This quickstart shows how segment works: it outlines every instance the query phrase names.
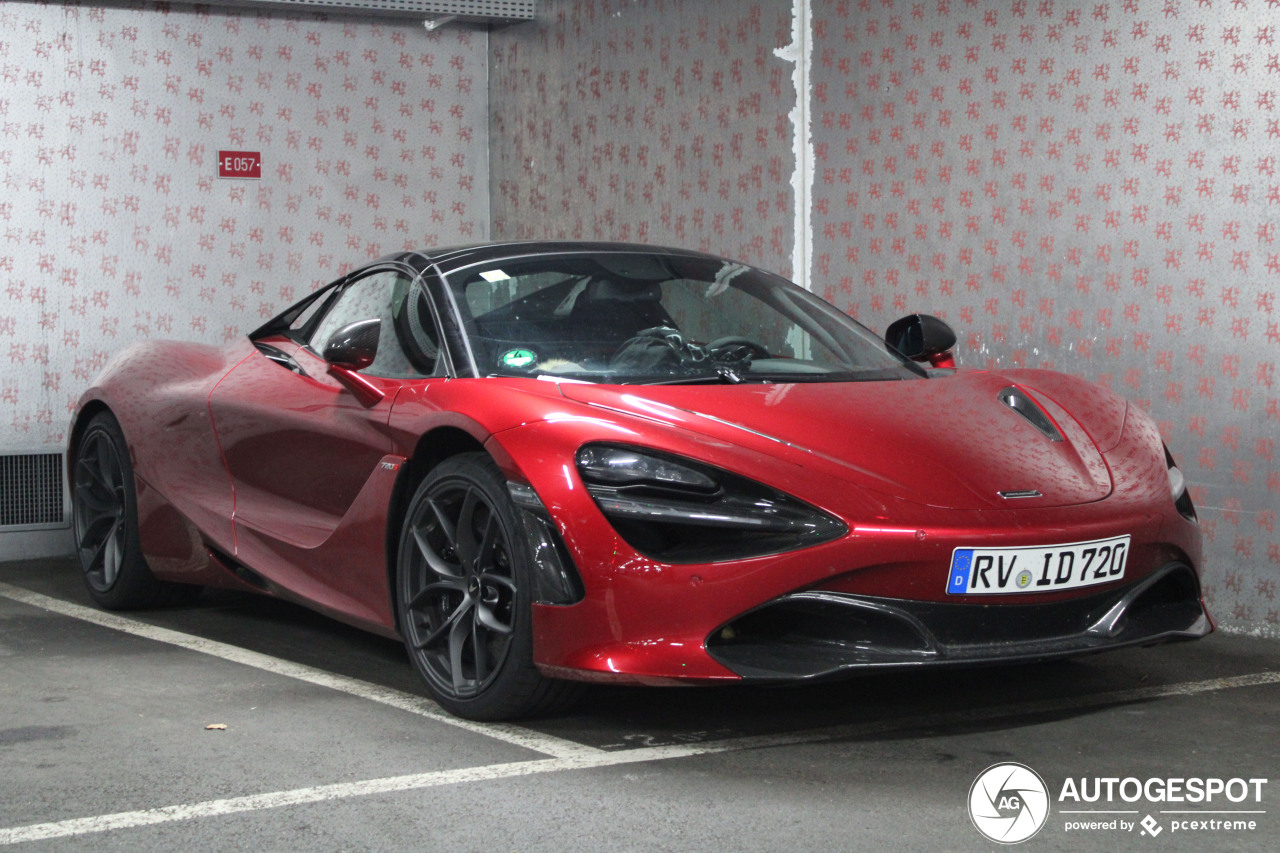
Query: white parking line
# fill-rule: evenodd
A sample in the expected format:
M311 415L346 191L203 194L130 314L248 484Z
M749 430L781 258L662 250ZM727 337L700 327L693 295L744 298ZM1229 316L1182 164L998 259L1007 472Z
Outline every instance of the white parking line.
M451 726L558 758L566 758L602 752L598 749L512 725L475 723L450 715L429 699L316 668L280 659L232 645L152 625L115 614L75 604L0 582L0 596L54 613L147 639L179 647L348 694L392 707Z
M1280 672L1266 671L1242 676L1108 692L1093 695L1004 705L961 712L939 712L885 721L876 720L779 735L750 736L709 743L653 747L502 764L327 785L0 829L0 846L30 841L79 836L88 834L371 795L556 772L596 768L728 752L879 735L923 729L942 729L964 724L1052 712L1280 683Z
M710 750L715 745L703 745L702 749L695 747L655 748L671 755L653 755L654 750L586 755L575 758L555 758L475 767L305 788L113 814L11 828L0 828L0 846L30 841L69 837L144 826L363 796L551 772L613 765L688 755Z

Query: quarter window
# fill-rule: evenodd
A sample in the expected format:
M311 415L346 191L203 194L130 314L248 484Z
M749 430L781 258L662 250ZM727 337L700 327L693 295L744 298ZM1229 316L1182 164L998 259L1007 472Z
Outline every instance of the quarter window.
M377 376L406 378L435 375L438 358L438 337L427 301L421 289L412 286L413 280L405 273L393 269L367 275L345 286L317 327L309 342L310 349L320 354L333 334L350 323L376 318L381 321L377 354L374 363L360 372Z

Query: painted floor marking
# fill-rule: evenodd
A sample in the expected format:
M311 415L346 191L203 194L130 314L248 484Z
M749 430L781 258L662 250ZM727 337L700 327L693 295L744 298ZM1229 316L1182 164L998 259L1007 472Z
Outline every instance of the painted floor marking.
M0 829L0 846L45 839L60 838L377 794L540 774L614 766L687 757L931 729L946 729L971 723L1280 683L1280 671L1265 671L1252 674L978 708L851 723L796 732L739 737L703 743L658 746L608 752L510 725L474 723L452 717L428 699L227 644L148 624L0 583L0 595L18 602L122 632L198 652L353 695L554 757L311 787Z
M277 658L232 645L152 625L112 613L68 602L0 582L0 596L54 613L147 639L187 649L379 703L451 726L558 758L565 758L602 752L595 748L512 725L476 723L450 715L428 698Z
M739 737L716 742L649 747L614 752L586 751L572 756L441 771L311 787L0 829L0 846L54 838L62 838L176 822L378 794L533 775L659 761L710 754L804 744L909 731L952 728L957 725L1052 712L1206 693L1236 688L1280 684L1280 671L1266 671L1247 675L1099 693L1088 696L1015 703L961 712L938 712L888 720L866 721L792 733Z

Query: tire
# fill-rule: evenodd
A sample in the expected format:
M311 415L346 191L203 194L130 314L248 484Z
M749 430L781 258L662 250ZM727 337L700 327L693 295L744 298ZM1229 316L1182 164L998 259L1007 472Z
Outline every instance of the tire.
M135 609L191 603L199 596L202 587L159 581L151 572L141 552L135 482L126 440L113 414L104 411L94 416L83 431L74 450L72 509L77 552L86 586L91 597L99 606L111 610Z
M471 453L448 458L429 473L414 493L405 517L397 555L397 608L407 652L433 698L451 714L478 721L507 720L559 710L581 694L580 684L544 678L534 665L531 614L531 572L528 550L503 477L487 453Z

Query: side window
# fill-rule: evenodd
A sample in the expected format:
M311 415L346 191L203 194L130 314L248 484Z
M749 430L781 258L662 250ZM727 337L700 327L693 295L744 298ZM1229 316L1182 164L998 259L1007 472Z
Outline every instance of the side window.
M435 326L425 297L419 289L411 288L412 278L400 271L381 271L361 278L347 285L318 324L309 342L310 349L321 354L326 343L336 331L353 322L376 318L381 321L377 354L374 362L362 372L370 375L407 378L435 375L439 349Z
M329 301L333 294L329 292L315 298L289 323L289 331L297 340L301 340L301 333Z
M311 348L318 353L322 353L326 342L339 329L351 323L367 319L383 317L392 295L392 280L397 273L383 272L373 274L346 285L316 328L309 343Z

